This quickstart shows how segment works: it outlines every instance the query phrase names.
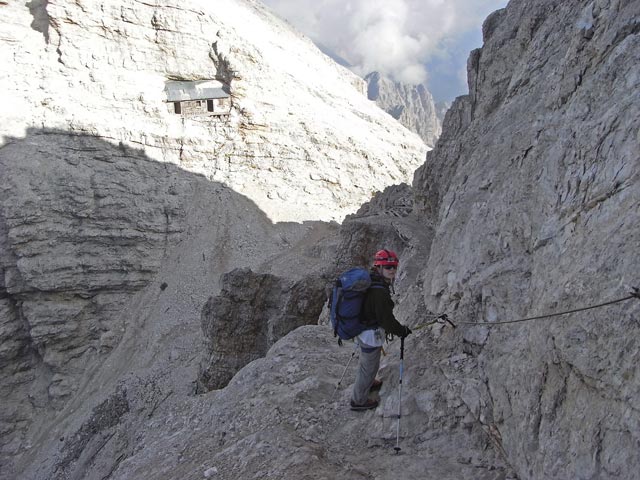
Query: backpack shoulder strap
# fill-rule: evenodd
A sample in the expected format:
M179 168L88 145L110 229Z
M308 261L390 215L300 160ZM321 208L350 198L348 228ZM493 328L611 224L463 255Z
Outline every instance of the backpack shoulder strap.
M383 288L388 290L389 288L388 283L387 285L384 281L376 280L372 280L371 286L368 288Z

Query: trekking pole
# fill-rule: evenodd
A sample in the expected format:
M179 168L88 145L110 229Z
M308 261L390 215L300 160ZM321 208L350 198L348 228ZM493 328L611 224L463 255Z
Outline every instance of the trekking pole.
M331 400L332 402L334 398L336 393L339 388L348 368L350 364L354 357L359 345L356 343L355 347L349 360L336 387L332 395Z
M396 454L399 454L401 449L399 446L400 430L401 408L402 391L403 377L403 370L404 348L404 342L405 338L403 337L401 338L400 361L400 366L399 389L399 400L398 409L397 432L397 438L396 445L394 448Z

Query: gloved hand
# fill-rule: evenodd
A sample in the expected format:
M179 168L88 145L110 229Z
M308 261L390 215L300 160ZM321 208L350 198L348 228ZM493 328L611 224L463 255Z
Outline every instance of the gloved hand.
M403 326L405 330L403 334L402 333L401 338L405 338L410 334L413 332L407 326Z

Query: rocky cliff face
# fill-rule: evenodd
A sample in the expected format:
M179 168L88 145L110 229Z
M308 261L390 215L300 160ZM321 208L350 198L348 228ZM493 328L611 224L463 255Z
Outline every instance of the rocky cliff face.
M143 368L151 363L156 370L166 358L168 370L161 374L174 390L179 383L188 390L196 378L202 337L199 330L200 309L217 285L220 272L234 266L256 266L306 235L311 225L274 226L251 201L222 185L169 164L155 162L139 150L115 146L93 136L69 135L67 131L30 131L26 139L10 139L0 152L0 168L4 182L0 188L2 263L0 349L3 471L10 471L6 458L16 458L42 435L47 447L51 446L48 420L56 422L55 411L65 418L91 395L132 367ZM164 340L172 337L169 348Z
M258 1L226 0L213 5L203 0L149 4L126 0L117 2L53 0L10 2L0 6L3 48L0 59L8 67L0 80L7 102L3 110L0 134L21 137L29 127L44 127L99 136L105 140L143 149L149 157L178 166L224 184L249 197L274 221L339 220L386 185L409 180L414 169L423 161L426 148L415 134L405 131L367 102L364 81L328 59L310 42L265 9ZM165 90L168 82L216 79L230 92L232 105L229 117L175 115Z
M417 133L428 146L434 146L441 132L441 126L443 105L436 107L432 95L423 84L414 86L402 84L381 76L378 72L372 72L366 76L368 99L375 101L377 105L409 129Z
M444 120L446 113L451 106L451 102L445 101L440 101L435 103L436 116L441 125L444 121Z
M268 350L280 339L293 330L303 325L316 324L325 302L324 288L327 281L320 277L310 277L297 281L292 281L270 274L257 274L246 268L234 270L223 276L220 295L210 298L204 306L202 316L202 329L206 343L206 356L202 363L198 381L201 392L223 388L240 369L252 361L265 356Z
M566 310L627 296L626 283L637 285L638 259L640 105L636 94L640 77L639 3L616 0L558 1L513 0L484 23L484 46L469 58L470 95L458 99L449 110L438 145L409 185L389 187L339 225L316 222L275 224L251 200L206 177L156 160L144 152L87 135L39 129L9 139L0 151L1 176L10 180L0 188L0 261L4 274L0 285L2 396L2 478L64 479L195 478L309 478L505 479L633 478L638 470L639 381L637 372L640 301L633 299L563 317L511 324L499 322ZM402 398L399 394L399 342L385 346L379 409L352 413L347 407L355 371L351 348L338 348L322 312L319 324L297 328L271 346L265 356L244 365L225 387L196 395L198 379L223 372L227 365L201 361L216 352L217 330L239 326L259 335L237 331L239 354L259 356L274 340L268 328L315 313L322 282L349 265L368 263L371 253L383 245L402 253L395 298L397 317L415 331L406 341ZM236 267L251 267L252 274L219 278ZM439 313L447 313L458 328L432 322ZM275 291L285 308L281 311L265 300ZM311 291L300 303L298 286ZM398 431L402 455L393 453ZM256 294L233 298L239 288Z
M626 296L625 284L638 285L638 262L632 251L638 247L640 107L637 94L640 76L640 3L623 1L543 2L511 1L508 7L491 15L483 25L484 46L469 56L469 96L458 99L447 115L440 143L414 178L418 210L438 225L424 273L423 297L428 310L453 313L456 318L470 322L496 322L566 310ZM448 375L456 377L464 391L472 392L481 423L498 434L509 460L522 478L633 478L640 462L637 445L638 380L636 370L639 301L632 301L559 319L493 327L465 326L453 339L466 347L465 361L473 365L473 374L466 376L448 368Z
M218 293L220 275L237 267L256 268L285 251L298 251L298 264L313 269L325 250L306 248L311 239L323 238L337 228L314 220L337 219L389 183L408 178L427 150L420 140L369 103L361 80L333 63L256 2L234 1L149 4L131 1L112 2L80 1L0 2L0 58L7 67L0 76L5 107L0 115L0 338L0 403L0 477L65 478L92 469L92 451L138 407L151 408L169 392L194 393L200 361L207 351L200 327L201 308L209 297ZM219 81L232 96L229 116L182 116L169 109L166 87L172 81ZM111 445L117 449L136 442L116 435ZM103 444L98 451L113 451Z

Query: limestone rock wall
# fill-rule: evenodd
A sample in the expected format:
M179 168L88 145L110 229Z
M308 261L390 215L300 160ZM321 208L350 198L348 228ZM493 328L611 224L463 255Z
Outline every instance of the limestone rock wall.
M24 141L13 139L1 150L0 167L3 183L0 190L3 248L2 277L3 329L3 361L2 394L8 407L2 414L6 440L18 440L10 434L26 427L40 409L59 409L78 390L78 377L90 362L111 351L121 339L126 326L119 314L129 298L150 282L164 255L179 239L185 228L187 198L193 196L192 185L175 183L164 166L144 158L136 151L126 148L108 148L101 140L70 136L63 132L48 131ZM8 450L21 446L19 441Z
M147 141L144 151L117 144L100 123L93 136L39 128L7 139L0 151L0 268L0 355L2 410L0 476L7 479L244 478L426 478L489 480L587 478L633 478L639 468L638 300L555 319L503 325L497 322L571 309L627 295L624 284L638 284L639 143L640 5L635 1L513 0L484 23L485 46L469 56L470 95L457 99L447 113L442 136L411 185L387 188L339 225L316 222L274 224L255 203L205 175L155 160ZM355 370L351 348L338 347L327 325L304 325L273 344L264 356L242 366L225 387L196 395L198 375L214 372L201 356L216 351L217 333L235 324L215 325L223 316L204 315L207 338L202 337L202 306L214 295L205 312L222 314L253 332L239 354L260 356L277 335L270 328L315 315L315 301L301 304L309 271L326 276L350 264L368 264L371 254L382 246L395 249L402 257L395 296L397 318L415 331L406 341L402 397L399 391L399 344L386 345L380 376L383 381L378 410L351 413L348 406ZM56 2L30 2L30 7L3 25L9 40L25 33L43 41L42 59L55 62L56 31L76 28ZM11 101L29 103L55 79L64 78L78 88L82 76L31 76ZM216 296L223 272L248 266L254 274L227 277L228 284L255 293L248 301ZM222 42L213 50L221 77L238 80ZM103 17L129 32L130 11L122 8ZM13 119L2 128L21 128L24 110L9 109ZM21 52L16 41L8 51L21 60L34 46L28 41ZM445 311L458 328L429 321ZM91 1L66 5L70 13L96 5ZM267 301L271 291L278 290L283 311ZM113 56L116 71L130 49ZM66 118L52 113L71 103L59 102L47 119ZM106 97L110 104L115 89L105 83ZM189 36L209 38L192 27ZM19 7L0 4L2 14ZM403 455L392 453L398 439Z
M2 478L13 478L28 465L38 468L30 453L53 459L47 452L61 447L63 470L79 459L66 451L87 455L85 448L105 439L90 437L91 411L119 389L132 390L131 384L121 385L122 378L129 375L160 386L129 395L129 401L152 409L158 391L193 393L204 343L199 325L202 306L219 285L219 274L236 266L256 267L316 230L331 231L331 226L296 224L274 225L254 203L225 186L172 165L151 159L140 150L112 144L97 137L52 130L30 130L26 139L12 138L0 151L0 246L0 341L0 397L2 401L0 455ZM77 430L84 440L81 449L77 444L52 442L52 431L61 432L57 438L65 438L66 429ZM47 472L36 478L58 478Z
M252 361L265 356L270 347L291 331L303 325L315 324L325 302L324 288L326 281L320 277L308 277L295 283L270 274L257 274L246 268L234 270L224 275L220 294L209 299L202 309L202 325L206 346L206 355L202 363L199 378L200 391L223 388L240 369Z
M515 1L486 19L483 28L485 45L469 56L469 96L459 98L448 112L440 142L413 180L418 210L436 224L434 241L424 273L424 300L429 311L450 313L465 322L496 322L566 310L626 296L625 284L638 284L638 246L640 107L638 100L640 44L638 2L596 0L591 2ZM477 373L464 378L451 371L474 402L478 417L504 448L520 478L630 478L640 465L638 449L638 390L635 362L640 352L637 343L639 302L633 301L560 319L501 326L460 328L456 338Z
M416 137L367 101L364 82L326 57L312 43L269 12L261 3L247 0L164 2L156 4L124 0L118 2L49 0L9 2L0 6L2 52L0 59L7 67L0 76L0 86L7 100L0 117L0 135L22 137L28 127L44 127L99 136L105 140L143 149L151 158L179 166L225 184L254 201L273 221L339 220L384 186L409 180L413 171L424 159L426 146ZM165 87L168 81L214 79L224 82L231 94L232 112L228 117L182 116L169 111Z
M119 423L115 422L90 439L96 408L123 389L133 417L138 408L153 410L167 392L194 393L200 356L206 351L200 328L201 307L218 288L220 275L237 267L256 267L290 249L300 252L300 263L312 268L324 251L310 245L337 227L317 221L340 218L387 184L407 180L427 149L421 140L368 102L363 82L326 58L306 39L269 13L259 2L241 0L172 2L27 0L0 3L0 60L6 67L0 74L4 105L0 117L0 403L0 477L56 478L91 467L91 449L102 443ZM165 90L167 81L217 79L231 91L232 113L227 117L183 117L169 111ZM114 450L135 443L126 432L113 438ZM77 433L84 441L74 444L69 432Z

